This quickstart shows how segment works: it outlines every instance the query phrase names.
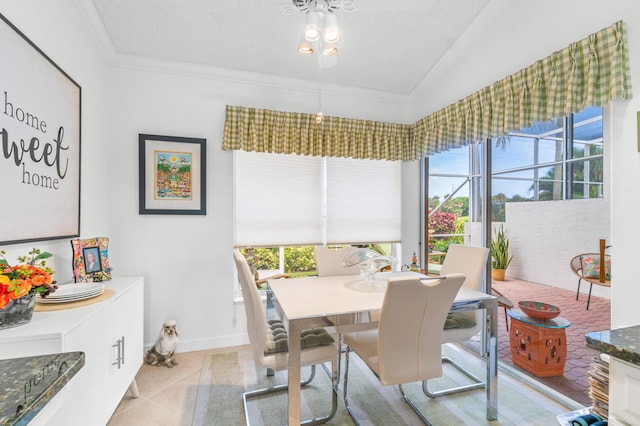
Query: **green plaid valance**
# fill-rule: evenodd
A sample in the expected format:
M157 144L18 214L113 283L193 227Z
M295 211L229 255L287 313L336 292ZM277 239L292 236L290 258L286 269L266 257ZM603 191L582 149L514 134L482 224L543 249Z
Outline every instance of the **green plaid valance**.
M316 115L227 106L223 149L239 149L250 151L370 159L403 160L408 161L530 126L535 122L548 120L582 110L589 106L603 106L616 98L627 99L631 96L630 72L624 23L620 20L613 25L576 42L544 59L410 125L331 117L324 117L321 124L316 124Z
M589 106L603 106L617 98L628 99L631 95L631 84L624 22L620 21L567 47L536 63L418 121L412 125L413 145L420 150L418 157L428 155L528 127L535 123L581 111Z
M294 113L233 106L227 106L223 143L223 149L238 149L249 151L336 157L348 157L360 159L374 159L403 160L404 144L410 141L410 127L407 125L324 116L320 125L316 121L316 115L301 113Z

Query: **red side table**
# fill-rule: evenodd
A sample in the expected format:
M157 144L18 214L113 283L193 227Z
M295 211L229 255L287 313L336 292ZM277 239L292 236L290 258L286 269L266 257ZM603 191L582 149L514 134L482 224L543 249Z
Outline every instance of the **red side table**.
M571 325L567 319L559 316L550 320L542 320L531 318L518 309L512 309L507 312L511 318L510 337L510 344L513 364L538 377L547 377L563 375L567 350L565 329Z

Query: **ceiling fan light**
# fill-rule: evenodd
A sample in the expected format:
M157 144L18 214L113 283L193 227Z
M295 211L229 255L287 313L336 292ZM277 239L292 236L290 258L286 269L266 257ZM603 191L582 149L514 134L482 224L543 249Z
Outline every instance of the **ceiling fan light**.
M321 32L320 17L317 13L311 12L307 14L305 27L304 30L304 36L307 41L312 42L316 41L320 38Z
M324 46L322 52L323 55L326 56L332 56L336 54L338 50L336 46L331 45L329 46Z
M303 38L303 40L299 43L298 48L298 52L302 54L312 54L314 53L314 49L312 45Z
M337 24L337 20L334 14L328 14L325 19L325 27L324 34L323 38L326 43L337 43L340 39L341 35Z
M330 44L337 43L340 39L340 34L337 28L333 29L329 28L325 31L324 36L324 41L327 43L332 43Z

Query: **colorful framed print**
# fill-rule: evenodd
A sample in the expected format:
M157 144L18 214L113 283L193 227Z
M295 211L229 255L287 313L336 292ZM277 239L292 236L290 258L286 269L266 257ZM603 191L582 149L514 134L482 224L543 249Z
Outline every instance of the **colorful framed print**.
M188 215L206 215L206 139L139 134L139 214Z
M0 181L2 185L3 199L6 203L0 223L0 245L75 237L79 236L80 224L80 146L81 124L81 87L42 51L0 13L0 64L0 95L3 105L3 112L0 116L0 135L3 147L0 157Z
M97 237L89 239L72 239L71 242L73 254L73 269L74 279L76 283L85 282L95 282L111 280L111 268L109 264L108 251L108 247L109 239L105 237Z

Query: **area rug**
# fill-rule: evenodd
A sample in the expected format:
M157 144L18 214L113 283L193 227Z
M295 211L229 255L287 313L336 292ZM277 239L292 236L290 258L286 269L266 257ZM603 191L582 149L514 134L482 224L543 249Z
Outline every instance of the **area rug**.
M538 425L543 426L558 425L556 416L570 410L505 373L499 371L499 413L497 421L487 421L486 416L486 391L478 390L433 399L429 399L423 394L419 383L405 386L405 391L411 396L433 425ZM268 378L265 370L255 365L247 346L232 352L207 356L203 363L197 397L193 424L197 426L204 425L246 425L242 397L243 391L286 382L286 373L280 372ZM420 420L401 398L397 386L383 386L355 354L350 356L349 388L349 403L355 410L363 425L414 425L421 424ZM286 425L287 411L286 391L252 399L249 403L250 424L254 426ZM330 378L318 367L314 381L303 389L301 409L303 418L322 416L331 411ZM485 364L483 360L464 349L454 346L444 345L442 351L481 377L484 377ZM450 366L445 365L443 377L428 382L430 390L436 390L453 385L467 383L467 379ZM342 381L341 377L338 410L330 425L354 425L344 406L342 399ZM308 375L309 369L303 369L302 376Z

